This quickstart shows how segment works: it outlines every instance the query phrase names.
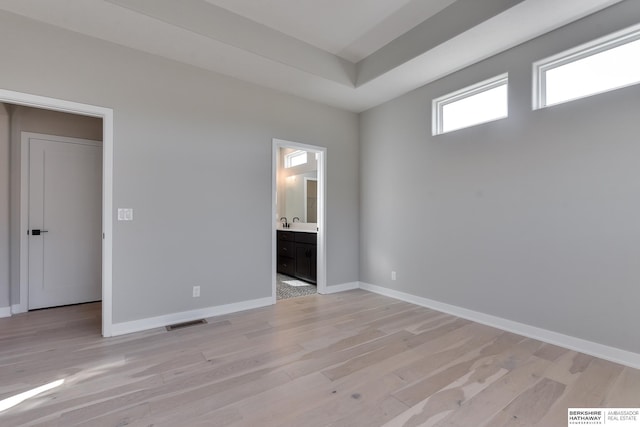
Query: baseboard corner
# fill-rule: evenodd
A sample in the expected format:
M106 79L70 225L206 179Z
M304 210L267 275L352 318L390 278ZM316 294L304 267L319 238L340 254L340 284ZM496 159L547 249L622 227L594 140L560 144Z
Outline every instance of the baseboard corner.
M28 311L27 307L22 305L23 304L15 304L11 306L11 313L14 314L26 313Z
M12 310L10 306L6 306L8 307L0 307L0 318L11 317L12 313Z
M350 283L337 284L339 285L326 286L324 294L330 294L348 291L361 288L360 287L360 283L358 282L348 282Z

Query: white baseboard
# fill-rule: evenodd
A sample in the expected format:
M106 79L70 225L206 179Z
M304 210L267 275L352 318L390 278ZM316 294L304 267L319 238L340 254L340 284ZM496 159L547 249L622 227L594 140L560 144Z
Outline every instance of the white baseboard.
M448 304L398 291L387 288L360 282L360 288L372 292L442 312L527 337L576 351L634 368L640 370L640 354L597 343L517 322Z
M361 286L359 282L349 282L351 283L347 283L336 285L330 286L326 286L324 294L330 294L347 291L357 289Z
M262 307L274 304L274 299L271 297L264 298L210 307L149 318L119 323L113 323L111 331L113 336L115 336L157 328L164 327L168 325L217 316Z
M28 311L26 307L25 307L20 304L15 304L11 306L11 313L14 314L25 313Z
M0 307L0 318L9 317L13 314L12 313L11 307Z

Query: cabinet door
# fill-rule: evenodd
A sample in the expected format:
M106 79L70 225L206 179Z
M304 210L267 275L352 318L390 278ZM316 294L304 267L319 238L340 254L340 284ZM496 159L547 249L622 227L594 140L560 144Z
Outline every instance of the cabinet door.
M309 252L310 250L310 280L315 283L316 283L317 279L317 246L315 245L310 245Z
M312 280L311 261L311 245L296 243L295 271L295 275L299 278L306 280Z

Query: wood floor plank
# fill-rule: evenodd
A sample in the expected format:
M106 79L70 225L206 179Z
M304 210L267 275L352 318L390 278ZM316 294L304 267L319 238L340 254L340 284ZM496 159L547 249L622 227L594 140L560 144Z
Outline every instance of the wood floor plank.
M388 390L397 388L405 382L393 374L386 374L376 377L371 375L354 378L348 381L344 381L323 399L318 402L314 402L298 411L293 416L286 414L279 419L280 425L292 426L319 427L332 424L349 426L364 425L371 425L371 420L376 419L378 423L384 419L389 418L408 409L408 407L389 396Z
M550 344L544 344L539 350L534 353L535 356L552 361L557 360L561 356L569 351L569 350Z
M502 352L522 341L522 338L507 334L502 333L497 336L473 336L459 339L458 345L442 345L443 350L439 350L441 343L437 342L429 349L424 352L425 356L418 361L406 366L399 367L396 373L401 377L414 384L418 384L428 378L433 374L460 363L467 362L470 366L475 360ZM455 337L458 335L449 334L442 338ZM423 347L429 346L429 344L425 344ZM424 392L419 393L421 396Z
M252 398L262 393L290 383L291 379L284 372L271 372L264 370L225 380L208 384L203 384L196 388L172 395L160 396L150 402L150 411L152 419L167 425L179 425L186 419L200 419L214 413L216 418L220 417L227 418L229 413L238 414L231 417L234 422L242 419L240 405L235 404ZM168 389L175 390L174 385L170 384Z
M354 357L343 363L337 366L321 371L326 376L333 381L346 376L356 371L385 360L393 356L403 352L408 349L407 343L403 340L399 340L395 342L390 342L383 346L367 353Z
M444 365L447 369L437 370L435 374L422 378L394 394L400 401L410 406L414 406L424 400L424 396L431 396L441 390L446 390L453 384L471 373L475 375L472 380L477 376L481 378L500 372L505 373L520 365L530 357L531 349L540 343L532 340L524 340L515 345L503 349L498 346L488 346L484 348L492 348L491 352L478 351L474 358L466 358L458 363Z
M538 423L543 416L547 413L553 404L563 393L566 387L565 385L546 378L543 378L529 389L522 393L494 417L484 424L487 426L494 427L513 427L530 426Z
M588 356L576 358L578 362L574 363L574 367L579 363L582 372L577 376L573 382L568 385L565 391L559 399L554 404L549 411L536 425L542 426L557 425L567 422L567 408L582 408L603 407L608 395L615 386L616 381L624 369L621 365ZM587 358L590 359L588 363L584 363Z
M233 405L241 410L242 418L241 425L280 426L285 418L305 408L306 404L319 400L324 396L329 394L330 382L326 377L319 373L316 373L297 378L282 386L273 388L265 392L255 395ZM210 414L215 417L215 413Z
M433 393L388 423L387 426L395 426L399 425L406 426L427 426L434 425L440 420L452 413L466 401L481 392L508 372L506 369L500 368L494 370L486 370L482 373L478 372L469 372L461 377L453 381L445 387Z
M484 389L482 393L478 393L469 400L462 402L458 408L440 421L433 425L437 427L464 427L472 425L485 425L484 421L492 418L520 394L537 382L550 362L539 358L533 357L522 365L501 376L494 382Z
M626 367L618 378L611 391L608 393L603 402L603 406L609 407L628 408L640 408L640 370L630 368Z
M309 296L284 300L273 306L206 319L209 323L169 332L163 328L107 339L100 338L100 303L36 311L0 320L0 401L63 378L64 383L0 412L0 427L53 426L234 426L357 427L410 425L484 427L566 425L566 407L640 407L640 371L376 294L357 290L338 294Z

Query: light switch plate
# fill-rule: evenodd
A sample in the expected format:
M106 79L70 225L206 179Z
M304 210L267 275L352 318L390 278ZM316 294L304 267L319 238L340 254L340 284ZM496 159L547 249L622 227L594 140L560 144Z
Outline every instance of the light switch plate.
M119 221L132 221L133 219L133 209L129 208L118 208L117 214L118 220Z

